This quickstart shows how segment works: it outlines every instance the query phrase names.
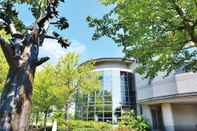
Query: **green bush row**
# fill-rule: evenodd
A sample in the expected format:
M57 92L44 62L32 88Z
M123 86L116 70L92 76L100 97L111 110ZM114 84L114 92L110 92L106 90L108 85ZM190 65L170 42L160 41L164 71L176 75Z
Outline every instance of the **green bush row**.
M66 122L66 124L69 130L70 129L72 131L107 131L111 130L112 126L111 124L103 122L88 121L74 120L70 120Z

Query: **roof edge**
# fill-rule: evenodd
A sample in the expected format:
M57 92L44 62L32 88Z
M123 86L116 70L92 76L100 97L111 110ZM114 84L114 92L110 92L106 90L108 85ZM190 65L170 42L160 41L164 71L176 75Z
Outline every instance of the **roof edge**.
M89 62L94 61L96 63L105 62L109 62L107 61L112 62L121 62L130 63L134 63L137 61L133 58L129 58L115 57L103 57L101 58L97 58L88 60L80 64L81 65L85 64Z

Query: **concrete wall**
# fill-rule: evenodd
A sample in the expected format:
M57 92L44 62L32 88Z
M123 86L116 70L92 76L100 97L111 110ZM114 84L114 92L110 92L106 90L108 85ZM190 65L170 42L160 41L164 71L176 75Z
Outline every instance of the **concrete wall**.
M142 115L151 126L152 126L152 118L150 106L146 105L143 105L142 108Z
M112 114L113 116L112 117L113 121L112 119L113 123L114 123L116 124L118 120L117 119L117 118L115 114L116 109L119 108L120 108L121 104L120 105L121 101L121 95L120 91L121 93L120 78L120 71L118 71L114 70L113 72L112 70L112 75L113 73L112 78L112 110L113 114Z
M130 72L134 71L130 68L132 68L132 66L126 63L120 62L102 62L97 64L96 65L96 71L105 70L120 70Z
M143 79L139 74L135 74L135 79L136 87L137 95L136 93L137 99L138 100L151 98L153 95L153 89L151 87L151 85L150 85L148 80L147 79Z
M175 131L174 122L174 120L172 108L171 104L167 103L163 103L165 104L161 104L162 113L163 121L165 129L165 131Z
M197 104L174 104L172 105L173 109L173 113L175 125L176 131L197 131Z
M138 76L136 73L136 81L137 95L137 99L140 100L156 97L170 95L176 94L177 90L176 87L176 83L174 75L171 75L165 78L164 78L160 76L156 77L153 81L150 82L146 79L141 78L139 74Z
M159 75L154 80L150 82L146 79L143 79L141 75L136 74L136 83L137 97L138 103L143 105L143 116L151 123L152 120L151 115L150 108L151 104L159 104L161 105L163 120L166 131L197 131L197 104L196 97L197 96L187 96L186 93L192 93L197 92L197 73L181 73L177 74L173 73L169 76L165 78L164 78ZM154 98L173 95L179 95L184 93L184 97L178 97L171 99L164 99L157 102L147 101L144 103L140 103L141 101L139 100L148 100L152 98ZM196 103L196 104L190 104L192 103ZM170 104L173 103L175 104Z
M197 92L197 73L184 73L180 74L177 74L176 76L177 92L178 93L186 93Z
M172 75L169 76L164 79L163 78L159 79L153 80L152 84L153 92L153 97L157 97L161 96L170 95L176 94L176 86L175 77Z
M160 75L156 77L153 81L149 82L148 81L147 79L143 79L141 75L136 74L136 82L137 94L137 98L138 100L142 100L151 98L156 97L167 96L176 94L191 93L197 92L197 73L192 73L188 72L190 73L185 73L175 74L173 73L169 75L170 76L164 78L161 76Z

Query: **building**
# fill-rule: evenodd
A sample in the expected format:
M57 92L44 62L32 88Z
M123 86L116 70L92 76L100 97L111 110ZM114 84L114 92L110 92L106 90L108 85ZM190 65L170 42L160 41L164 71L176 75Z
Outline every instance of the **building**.
M106 121L110 121L114 124L116 124L121 116L121 112L127 111L133 109L137 111L137 113L143 115L146 120L148 121L152 128L152 131L197 131L197 73L186 72L176 71L172 73L167 77L163 77L162 73L152 80L145 79L140 75L134 72L136 65L135 60L124 60L120 58L101 58L99 59L95 59L96 63L96 71L102 74L100 78L102 85L102 91L86 96L78 100L76 107L76 116L81 119L88 120Z
M138 112L142 114L149 122L152 127L153 131L197 131L197 78L197 74L195 73L174 72L165 78L158 76L153 80L151 82L145 79L141 79L143 78L137 74L135 76L136 80L137 98L138 107Z
M94 71L99 72L100 72L101 76L99 79L100 80L102 84L101 91L93 93L88 96L83 96L82 98L78 97L75 108L76 113L76 117L80 119L87 120L106 121L111 122L115 125L117 123L120 116L121 116L121 112L133 109L134 110L136 110L136 100L135 81L133 72L131 67L135 60L131 59L124 60L120 58L102 58L98 59L95 59L96 70Z

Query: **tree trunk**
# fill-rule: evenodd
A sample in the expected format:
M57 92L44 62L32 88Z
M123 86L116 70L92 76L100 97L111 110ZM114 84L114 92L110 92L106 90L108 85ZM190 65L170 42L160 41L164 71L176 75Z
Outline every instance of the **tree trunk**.
M0 45L3 51L5 57L9 66L9 71L8 75L1 98L0 103L0 131L28 131L28 126L32 103L32 90L35 71L36 67L50 59L47 56L38 60L39 46L42 46L45 38L56 39L61 46L65 48L69 46L69 42L62 37L56 35L48 36L47 31L46 24L50 23L50 19L51 19L58 15L57 7L60 0L49 0L44 12L40 12L40 16L32 27L31 29L27 29L25 33L17 32L13 20L6 16L6 20L2 19L3 23L5 22L6 30L10 30L7 32L12 34L11 44L6 44L5 40L0 37ZM63 23L67 23L65 20Z
M65 110L64 114L65 124L66 122L65 127L65 131L70 131L70 130L67 125L68 117L68 110L69 106L67 102L66 102L64 106L64 112Z
M47 119L48 111L45 111L44 114L44 131L48 130L46 129L47 127Z
M29 119L31 111L32 103L32 93L33 81L36 67L34 64L37 59L38 55L38 46L35 44L29 44L29 45L25 47L23 53L20 57L21 58L16 58L13 56L11 56L9 61L11 61L8 66L10 66L7 78L2 94L0 102L0 131L28 131L29 123Z
M38 127L39 115L39 111L37 114L36 112L36 116L35 125L37 129Z

